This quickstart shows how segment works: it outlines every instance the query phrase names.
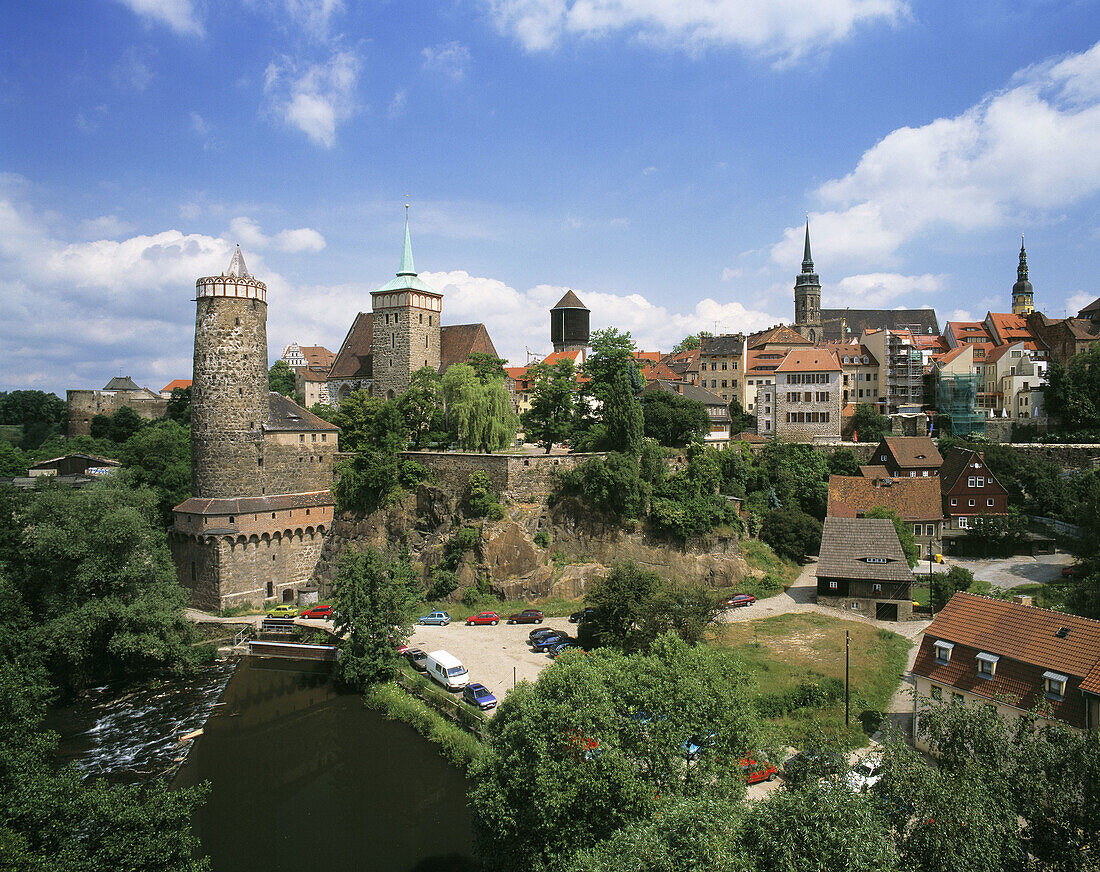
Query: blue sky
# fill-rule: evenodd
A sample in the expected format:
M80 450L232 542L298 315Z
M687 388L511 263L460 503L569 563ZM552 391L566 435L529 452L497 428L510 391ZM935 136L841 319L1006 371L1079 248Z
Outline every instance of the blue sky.
M593 325L629 329L643 348L665 350L690 331L747 331L792 319L792 282L800 266L802 221L808 211L825 306L933 306L942 322L1008 310L1021 232L1026 234L1036 305L1057 318L1100 296L1093 280L1100 230L1100 14L1094 2L863 0L389 0L58 0L1 4L7 46L0 55L0 345L6 353L0 389L98 387L120 371L155 389L191 372L194 279L224 270L238 241L252 272L269 284L269 350L273 360L290 340L338 348L354 316L398 267L405 197L410 197L415 257L421 276L445 293L444 323L485 322L501 354L521 364L527 351L549 352L547 308L570 287L593 309Z

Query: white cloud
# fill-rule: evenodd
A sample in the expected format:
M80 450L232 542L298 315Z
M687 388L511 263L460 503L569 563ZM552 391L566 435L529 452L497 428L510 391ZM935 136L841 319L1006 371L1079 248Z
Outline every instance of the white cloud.
M332 17L338 13L342 13L345 7L343 0L283 0L284 8L293 21L302 27L312 36L318 39L323 39L328 36Z
M396 91L388 106L388 115L391 117L397 117L404 114L407 107L407 103L408 97L406 89L403 88Z
M130 88L137 91L144 91L153 80L154 75L149 65L153 52L151 48L139 49L135 46L130 46L123 54L112 70L112 78L116 86Z
M204 137L210 132L210 128L208 124L199 113L192 111L190 114L190 122L191 130L199 136Z
M287 123L300 129L316 143L330 148L334 143L337 125L351 116L356 108L355 94L360 68L359 58L350 51L335 51L327 62L307 65L303 68L287 59L280 63L270 63L265 74L265 92L271 98L274 111Z
M722 281L727 281L741 276L743 272L742 268L731 268L727 267L722 269L721 278Z
M269 237L263 233L258 223L249 217L239 216L230 221L230 233L235 243L239 243L247 250L262 250L273 242L276 248L284 252L295 253L306 251L316 252L325 249L326 242L322 234L311 228L284 229L273 237Z
M950 314L945 322L941 325L941 329L946 325L947 321L954 322L972 322L977 320L969 310L959 309L955 309Z
M132 223L124 221L113 215L109 215L80 221L79 232L82 237L89 239L115 238L132 232L137 228Z
M599 37L618 32L664 46L694 50L711 46L734 45L765 56L783 60L795 58L850 37L856 28L880 22L894 24L909 13L905 0L820 0L811 4L800 0L710 0L704 3L681 0L484 0L499 30L515 37L529 52L551 49L566 36Z
M203 29L196 17L193 3L189 0L118 0L124 5L131 9L135 14L167 25L178 33L202 36Z
M943 286L944 276L928 274L913 276L894 273L873 273L848 276L835 285L824 285L822 293L823 307L830 308L843 307L864 308L891 308L901 298L913 294L918 299L922 299L941 290Z
M810 216L815 251L823 259L848 258L863 262L890 262L904 241L939 228L960 232L1024 224L1029 215L1056 212L1100 192L1100 150L1094 146L1100 135L1100 42L1086 52L1025 69L1015 76L1011 88L988 96L958 116L938 119L917 128L903 127L892 132L863 154L853 172L825 183L815 193L826 208ZM772 247L772 259L788 265L800 259L802 228L787 228L783 240Z
M658 171L658 167L651 165L642 170L642 175L646 176Z
M421 52L423 69L440 73L455 81L461 81L465 77L470 60L470 51L462 44L456 40L433 47L425 47Z
M523 365L527 350L544 355L552 350L549 338L549 310L568 289L562 286L541 284L520 292L497 279L474 276L463 270L421 273L421 278L444 295L444 324L484 322L500 354L514 365ZM621 295L574 289L591 311L593 329L610 326L630 331L639 348L667 351L684 336L704 329L713 331L717 322L719 332L751 331L776 323L775 315L749 309L737 302L721 303L709 298L701 300L688 313L676 313L653 303L640 294Z
M107 118L108 112L107 106L103 104L99 104L86 112L82 111L77 113L76 122L78 129L87 134L92 134L98 131L103 122Z
M1074 316L1097 298L1096 293L1087 293L1082 291L1078 291L1068 296L1065 303L1065 309L1069 317Z

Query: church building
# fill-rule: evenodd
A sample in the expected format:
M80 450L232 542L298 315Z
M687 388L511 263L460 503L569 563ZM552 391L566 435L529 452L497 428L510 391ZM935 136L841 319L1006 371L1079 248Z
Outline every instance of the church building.
M357 314L328 374L328 393L335 407L350 393L361 390L381 399L394 399L406 390L415 371L426 365L443 374L452 364L464 362L470 354L481 353L497 357L497 352L483 323L442 326L443 295L420 279L414 267L408 213L406 205L405 237L399 269L394 279L372 292L372 312Z

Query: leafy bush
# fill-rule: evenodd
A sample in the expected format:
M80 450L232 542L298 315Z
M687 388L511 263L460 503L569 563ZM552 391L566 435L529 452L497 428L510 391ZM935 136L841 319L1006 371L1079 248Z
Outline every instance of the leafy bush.
M452 570L436 567L432 575L432 579L427 591L427 601L441 601L449 596L458 586L457 577Z
M548 548L550 544L550 538L548 532L544 529L540 529L535 534L533 538L534 543L541 548Z
M783 591L783 580L773 573L767 572L763 577L748 577L736 587L738 592L750 594L759 599L766 599Z
M760 538L764 541L779 555L796 561L804 559L806 555L816 553L820 547L822 524L815 518L795 508L781 509L770 511L761 525Z
M475 472L470 476L468 481L465 502L468 515L473 518L487 518L491 520L501 520L504 516L504 510L499 501L498 495L494 492L491 481L485 472Z
M836 678L823 678L818 681L805 681L785 691L761 694L754 699L755 710L763 717L776 718L786 715L799 708L820 708L829 706L844 698L844 683Z

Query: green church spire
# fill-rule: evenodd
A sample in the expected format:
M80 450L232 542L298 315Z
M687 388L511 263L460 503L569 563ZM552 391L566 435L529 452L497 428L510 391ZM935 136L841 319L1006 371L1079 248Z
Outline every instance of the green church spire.
M415 269L413 260L409 222L409 206L406 202L406 213L405 232L403 249L398 276L417 276Z

